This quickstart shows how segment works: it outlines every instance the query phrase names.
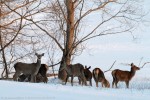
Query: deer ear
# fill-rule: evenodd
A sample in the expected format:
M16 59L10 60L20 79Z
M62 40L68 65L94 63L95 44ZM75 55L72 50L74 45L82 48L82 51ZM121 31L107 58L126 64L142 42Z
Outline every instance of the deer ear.
M131 63L131 67L132 66L135 64Z
M42 53L42 56L44 56L44 53Z
M36 52L35 55L38 55Z
M90 69L92 67L90 66L87 68Z
M85 66L85 70L87 67L88 66Z

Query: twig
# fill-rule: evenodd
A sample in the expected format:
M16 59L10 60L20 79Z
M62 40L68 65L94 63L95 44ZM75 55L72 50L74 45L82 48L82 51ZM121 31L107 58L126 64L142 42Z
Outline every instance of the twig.
M146 62L139 68L143 68L146 64L150 63L150 62Z
M140 66L141 63L143 59L143 56L140 60L138 67L139 66Z
M61 61L58 62L58 63L47 66L50 67L55 66L59 64L60 64Z
M111 71L112 68L116 62L116 59L108 70L104 71L104 73L110 71Z

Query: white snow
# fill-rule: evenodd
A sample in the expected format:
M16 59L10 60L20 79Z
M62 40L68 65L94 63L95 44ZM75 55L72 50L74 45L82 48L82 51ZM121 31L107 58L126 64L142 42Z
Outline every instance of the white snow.
M43 83L38 83L18 82L2 80L0 82L0 100L150 100L150 79L146 78L136 77L130 82L130 89L126 89L124 83L118 83L119 87L118 89L112 88L102 88L101 85L99 84L100 87L96 88L95 86L95 82L93 80L93 85L92 87L88 86L81 86L77 84L79 83L74 83L74 86L70 86L72 85L68 82L67 85L63 85L62 82L57 79L51 78L49 78L49 82L47 84ZM108 79L110 82L111 83L110 79Z

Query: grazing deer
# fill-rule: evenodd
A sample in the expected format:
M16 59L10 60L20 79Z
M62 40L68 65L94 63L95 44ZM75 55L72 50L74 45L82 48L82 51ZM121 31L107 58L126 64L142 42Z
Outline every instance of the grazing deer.
M17 62L14 66L16 72L15 73L13 77L13 80L17 81L18 76L22 73L25 75L31 75L31 82L36 82L36 76L40 68L41 64L41 57L44 56L44 52L43 54L39 54L35 53L35 54L37 57L37 62L36 63L32 63L28 64L27 63Z
M88 70L92 67L91 66L87 68L87 66L85 66L84 70L84 74L87 82L88 80L90 82L90 86L92 86L92 74L90 70ZM79 78L79 84L81 84L81 80ZM82 82L82 84L83 84L83 83Z
M139 70L141 69L132 63L131 64L131 70L129 71L124 71L117 69L113 70L112 73L113 80L112 85L113 88L115 83L116 89L117 87L117 83L120 81L124 81L126 83L126 87L129 88L129 82L133 77L138 69Z
M102 87L106 87L109 88L110 86L109 82L107 81L102 70L99 68L95 68L93 71L93 77L96 83L96 87L98 87L98 82L101 82L102 86Z
M69 77L71 77L71 84L73 87L73 81L74 77L78 77L79 80L79 77L82 81L82 83L83 81L85 85L87 85L86 80L84 73L84 69L83 65L78 63L73 65L65 65L67 64L62 62L64 61L61 62L60 71L65 70L67 74L66 81L65 79L65 84L66 84Z
M37 82L42 82L47 83L48 79L46 75L47 71L49 67L45 64L41 64L41 66L39 70L37 75L36 76L37 81L36 79ZM27 81L27 82L31 81L31 75L26 75L22 74L21 76L20 74L18 81L23 82Z

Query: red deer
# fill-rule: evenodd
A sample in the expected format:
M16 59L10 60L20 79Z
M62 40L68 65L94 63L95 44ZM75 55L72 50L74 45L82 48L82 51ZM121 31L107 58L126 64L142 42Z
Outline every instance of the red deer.
M117 69L113 70L112 73L113 80L112 85L113 88L115 83L116 89L117 87L117 83L120 81L124 81L126 83L126 87L129 88L129 82L133 77L138 69L139 70L141 69L132 63L131 64L131 70L129 71L124 71Z
M37 75L36 76L37 82L42 82L47 83L48 79L46 75L47 71L49 67L45 64L41 64L41 66L39 70ZM31 79L31 75L26 75L22 74L21 76L20 74L18 81L22 82L27 81L28 83Z
M110 86L109 82L107 81L102 70L99 68L95 68L93 71L93 77L96 83L96 87L98 87L98 82L101 82L102 86L102 87L106 87L109 88Z
M83 81L85 85L87 85L86 80L84 73L84 69L83 65L78 63L73 65L65 65L67 64L62 62L64 61L61 62L60 71L65 70L67 73L67 77L65 81L65 85L66 84L69 77L71 77L71 84L73 87L73 81L74 77L77 77L81 79L82 81L82 83Z
M43 54L39 54L35 53L35 54L37 57L37 62L35 63L30 63L30 64L19 62L14 65L15 71L16 71L13 77L13 80L17 81L17 79L22 72L24 75L31 75L31 82L36 82L36 76L40 68L41 64L41 57L44 56L44 52Z
M91 66L87 68L87 67L86 65L84 69L84 73L85 75L86 81L89 81L90 82L90 86L92 86L92 74L90 70L88 70L92 67ZM81 80L79 78L79 84L81 84Z

